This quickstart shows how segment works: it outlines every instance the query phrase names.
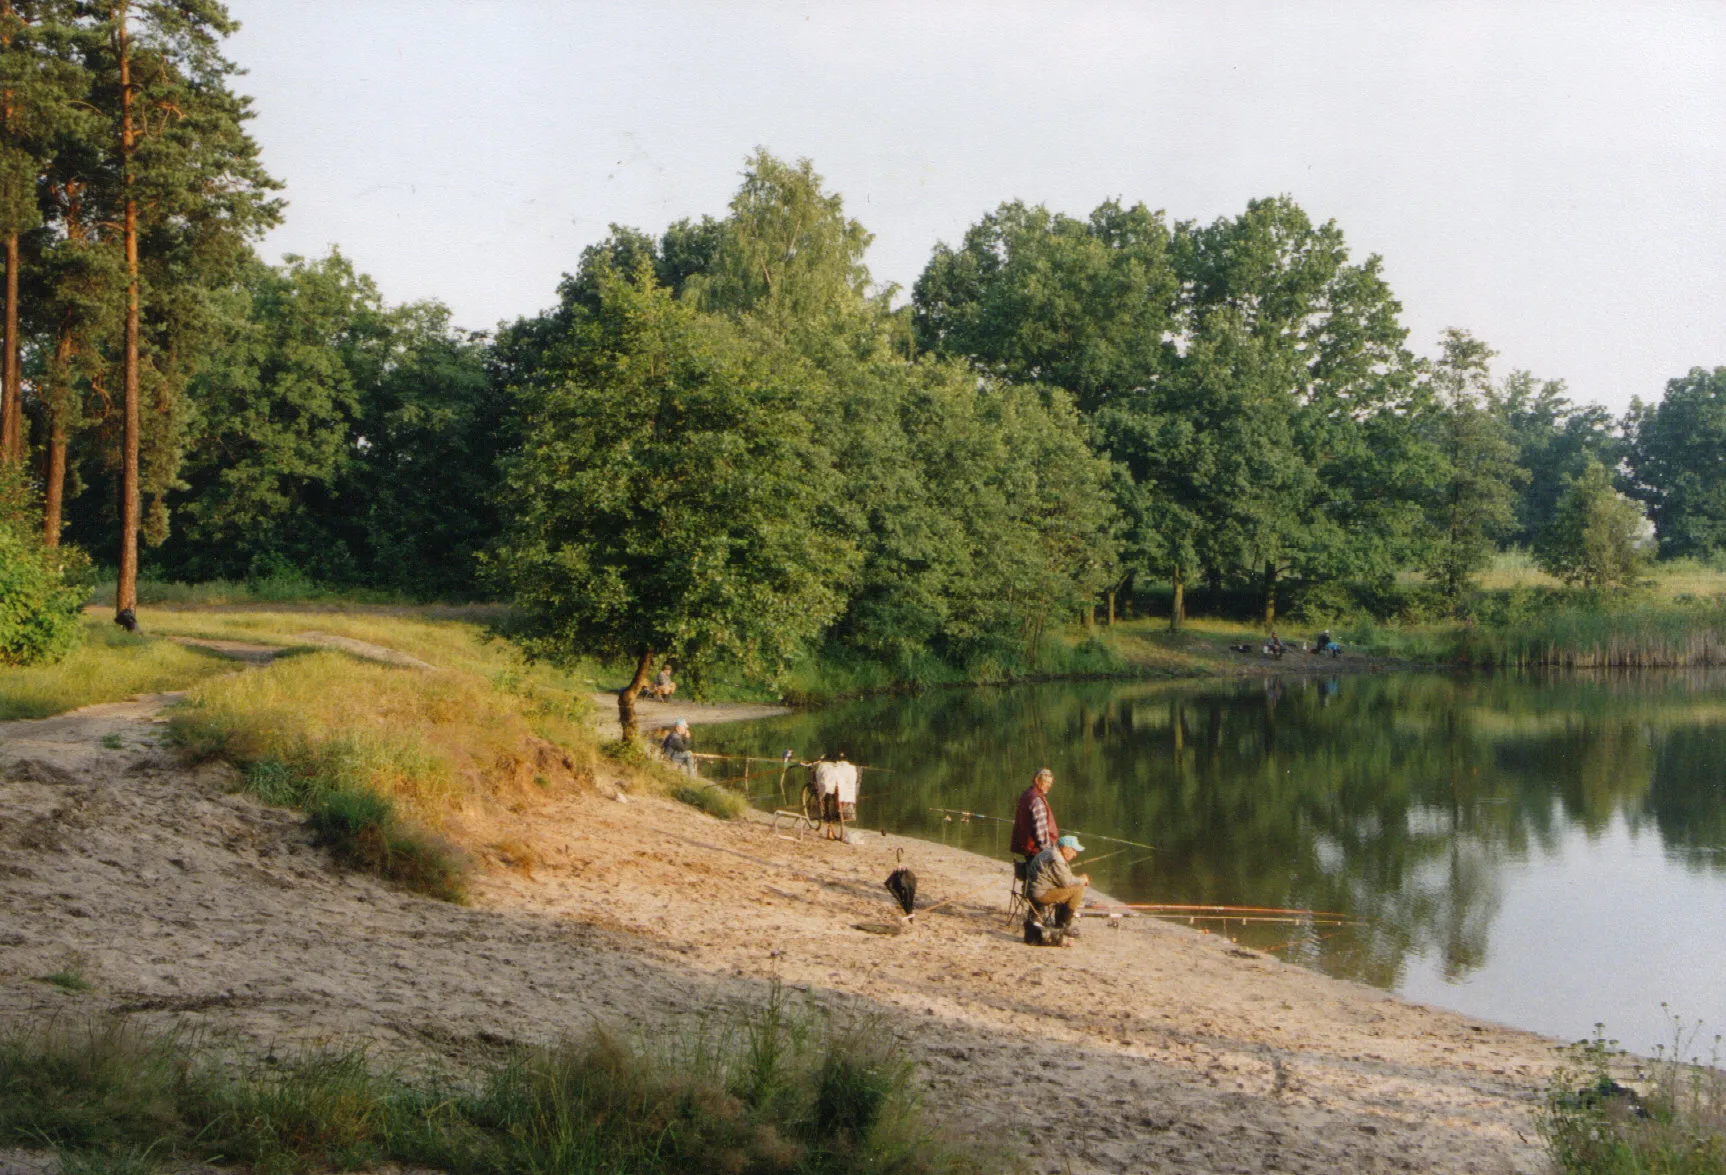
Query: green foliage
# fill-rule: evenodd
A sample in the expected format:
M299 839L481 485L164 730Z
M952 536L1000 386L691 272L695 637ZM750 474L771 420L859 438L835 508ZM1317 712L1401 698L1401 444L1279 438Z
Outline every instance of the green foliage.
M176 503L185 525L153 559L158 574L237 579L293 578L333 585L393 589L422 597L473 594L476 551L495 534L495 461L505 426L502 398L490 394L484 349L475 337L451 329L447 310L433 303L386 308L372 282L337 252L316 262L290 256L283 268L253 265L244 284L225 301L225 345L193 385L198 412L191 428L196 441Z
M1648 503L1663 556L1704 555L1726 548L1726 480L1718 475L1726 456L1726 366L1708 370L1697 366L1686 376L1669 381L1663 401L1651 406L1634 400L1625 422L1629 441L1627 459L1638 496Z
M1171 237L1160 212L1107 200L1083 221L1014 201L1002 205L969 229L959 250L939 243L914 289L914 318L918 344L929 352L973 358L985 370L1012 382L1048 384L1065 388L1087 414L1132 389L1144 387L1176 360L1171 334L1176 328L1178 278L1170 257Z
M971 229L961 250L939 247L915 292L918 341L1016 382L1045 381L1067 389L1090 419L1095 443L1118 464L1112 490L1122 517L1122 570L1174 582L1258 580L1269 617L1283 575L1305 579L1390 578L1413 538L1416 499L1432 458L1409 422L1420 397L1393 301L1374 257L1355 265L1335 224L1314 225L1291 200L1255 200L1240 217L1166 229L1159 214L1106 202L1084 223L1019 204L1006 204Z
M1635 583L1646 562L1638 546L1644 519L1639 506L1617 493L1609 470L1588 456L1579 475L1564 477L1564 488L1551 521L1542 534L1535 553L1541 569L1569 583L1591 590L1629 586Z
M730 820L740 818L749 808L747 798L719 784L685 784L672 788L673 799L697 808L719 819Z
M1537 381L1528 371L1513 371L1499 386L1485 390L1487 410L1503 425L1507 438L1516 451L1516 463L1528 473L1517 494L1515 527L1507 539L1517 545L1532 546L1555 513L1567 479L1579 475L1588 461L1595 461L1611 470L1623 459L1624 444L1611 413L1599 405L1576 406L1564 395L1565 385L1561 380Z
M0 1144L56 1145L85 1170L132 1170L143 1155L169 1162L213 1158L265 1172L367 1168L388 1162L472 1175L492 1171L558 1171L587 1175L735 1170L771 1175L926 1174L1009 1169L937 1138L921 1117L906 1059L866 1026L837 1025L784 1006L776 992L765 1008L652 1047L601 1031L546 1047L520 1049L501 1064L427 1080L380 1069L358 1051L309 1052L268 1066L194 1047L178 1036L149 1034L129 1021L109 1019L14 1033L0 1040Z
M29 666L61 662L83 639L80 611L85 594L80 556L73 550L51 550L44 547L38 530L32 528L35 500L18 466L0 462L0 665Z
M546 656L668 654L693 670L728 662L771 677L836 616L856 560L853 546L821 524L819 510L835 491L832 454L812 428L810 400L823 394L821 383L792 356L750 339L730 323L673 299L644 268L630 282L615 276L602 282L600 312L577 323L566 370L526 394L524 445L508 464L503 493L513 521L492 562L500 580L515 590L532 648Z
M1516 483L1528 480L1527 472L1515 464L1516 451L1506 437L1503 423L1482 403L1490 387L1489 363L1495 352L1466 332L1450 328L1442 335L1442 354L1431 373L1437 404L1428 424L1443 465L1427 507L1428 542L1420 566L1450 608L1459 609L1478 572L1490 563L1497 538L1511 531L1516 521Z
M1595 1037L1575 1044L1551 1080L1539 1129L1555 1169L1563 1175L1715 1175L1726 1170L1726 1076L1718 1067L1718 1053L1704 1066L1685 1056L1690 1037L1676 1021L1670 1055L1663 1046L1650 1066L1627 1055L1597 1025Z

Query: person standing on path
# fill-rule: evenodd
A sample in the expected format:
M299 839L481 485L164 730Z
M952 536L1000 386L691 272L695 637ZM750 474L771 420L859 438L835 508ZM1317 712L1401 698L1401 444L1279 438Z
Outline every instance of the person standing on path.
M1038 771L1031 785L1019 796L1011 838L1010 851L1026 858L1032 858L1041 852L1054 846L1060 835L1054 815L1046 797L1054 782L1053 772L1046 766Z

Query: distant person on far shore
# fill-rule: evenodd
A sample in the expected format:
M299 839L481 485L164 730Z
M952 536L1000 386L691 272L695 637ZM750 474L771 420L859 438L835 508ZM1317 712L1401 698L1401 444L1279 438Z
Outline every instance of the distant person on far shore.
M662 666L654 680L648 688L656 700L665 701L669 699L675 694L677 686L672 677L670 662Z
M1046 766L1038 771L1031 785L1019 796L1010 843L1011 852L1026 858L1033 858L1039 853L1054 846L1060 835L1054 815L1046 797L1054 782L1053 772Z

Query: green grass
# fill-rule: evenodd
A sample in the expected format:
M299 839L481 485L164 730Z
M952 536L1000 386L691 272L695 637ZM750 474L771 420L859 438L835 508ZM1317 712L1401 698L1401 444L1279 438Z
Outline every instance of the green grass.
M361 1169L390 1161L461 1174L491 1172L641 1173L721 1172L927 1175L1011 1169L939 1137L923 1115L914 1091L912 1066L887 1035L867 1024L843 1025L788 1006L776 991L765 1007L653 1043L598 1030L542 1048L521 1048L501 1062L434 1077L406 1075L374 1063L362 1050L314 1052L262 1064L113 1017L75 1025L60 1021L0 1039L0 1145L53 1146L84 1170L146 1171L198 1160L245 1166L260 1173Z
M192 584L141 578L137 585L137 599L141 607L160 605L241 605L279 603L317 603L340 602L384 605L413 603L413 599L399 592L349 587L334 588L322 585L296 572L282 572L273 575L236 581L221 579ZM88 599L89 604L111 606L115 596L115 582L110 579L93 584Z
M715 783L684 783L673 787L670 793L672 797L721 819L730 820L742 816L749 808L748 800L741 794L723 785Z
M304 810L317 837L343 863L437 898L461 900L466 856L442 835L456 809L473 802L519 803L548 784L550 769L565 781L590 780L595 753L585 697L552 669L525 664L513 648L470 622L376 614L318 616L319 629L407 652L439 667L429 671L383 665L334 651L310 651L257 669L201 683L171 717L174 735L196 755L225 758L243 769L241 787L266 802ZM287 644L307 624L303 613L153 614L189 634Z
M60 971L37 977L38 981L72 992L81 992L90 990L92 985L76 968L64 968Z
M39 718L98 703L117 701L139 694L178 690L235 668L233 660L205 650L184 647L156 635L131 635L103 617L85 616L85 642L58 664L24 668L0 667L0 720Z
M1661 1049L1651 1064L1628 1057L1597 1027L1596 1037L1575 1046L1552 1080L1539 1126L1554 1168L1563 1175L1719 1175L1726 1170L1726 1073L1718 1068L1720 1037L1715 1037L1714 1054L1705 1065L1685 1056L1694 1033L1687 1034L1676 1021L1672 1051Z

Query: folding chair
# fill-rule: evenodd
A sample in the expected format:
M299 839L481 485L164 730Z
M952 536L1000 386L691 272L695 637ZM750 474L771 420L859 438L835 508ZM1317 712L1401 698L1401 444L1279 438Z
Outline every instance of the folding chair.
M1016 920L1032 910L1028 895L1028 867L1030 859L1019 854L1014 854L1013 878L1010 884L1009 906L1006 920L1008 925L1012 925Z

